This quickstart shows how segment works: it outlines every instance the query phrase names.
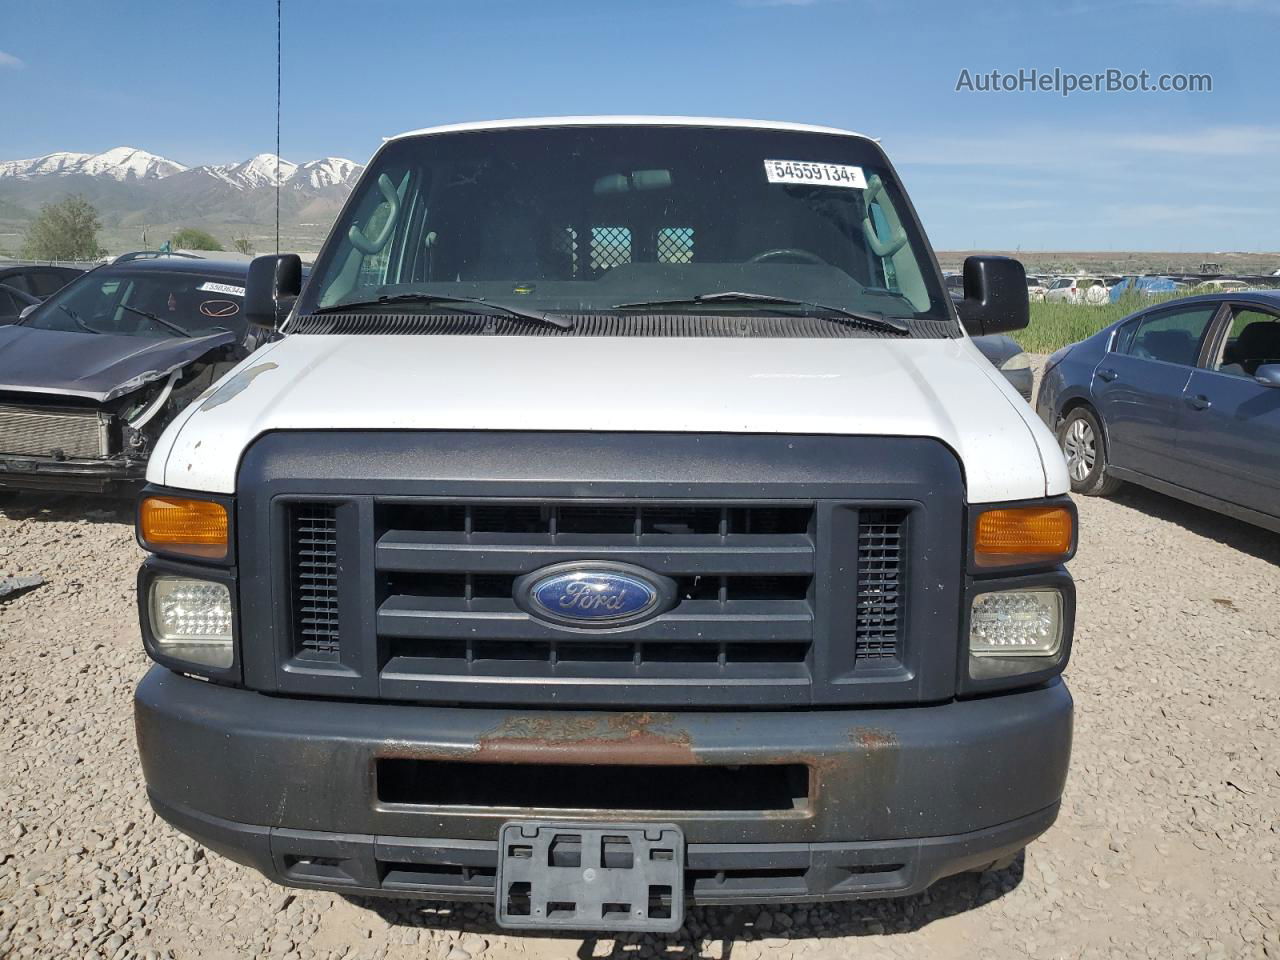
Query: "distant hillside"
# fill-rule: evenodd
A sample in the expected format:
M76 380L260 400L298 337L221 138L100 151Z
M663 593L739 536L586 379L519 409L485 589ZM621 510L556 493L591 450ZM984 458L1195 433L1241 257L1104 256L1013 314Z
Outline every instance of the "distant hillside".
M180 226L205 228L228 247L233 236L248 235L259 251L274 245L276 184L279 171L282 245L287 238L291 251L314 252L364 167L348 159L330 157L298 164L265 153L236 164L190 166L131 147L120 147L97 154L61 152L31 159L0 162L0 249L17 250L26 226L42 205L79 192L97 207L104 226L100 240L112 253L142 247L157 245Z

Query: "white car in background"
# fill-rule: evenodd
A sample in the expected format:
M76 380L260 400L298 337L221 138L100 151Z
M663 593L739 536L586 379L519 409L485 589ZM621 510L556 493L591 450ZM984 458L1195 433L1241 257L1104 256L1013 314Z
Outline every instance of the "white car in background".
M1033 302L1044 302L1046 298L1047 288L1045 278L1028 275L1027 280L1027 291L1029 300Z
M1096 305L1108 302L1110 288L1106 278L1095 276L1063 276L1052 281L1045 294L1045 301L1050 302L1063 302L1076 304L1085 303Z
M1226 278L1202 281L1192 288L1192 293L1210 293L1244 291L1254 289L1254 285L1241 280Z

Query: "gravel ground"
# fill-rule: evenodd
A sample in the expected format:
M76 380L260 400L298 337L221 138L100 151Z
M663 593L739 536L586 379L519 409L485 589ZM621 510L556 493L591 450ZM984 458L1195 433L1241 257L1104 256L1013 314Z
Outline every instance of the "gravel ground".
M38 572L47 583L0 604L0 957L345 958L669 958L1006 957L1280 957L1280 537L1129 487L1112 501L1081 501L1082 545L1072 568L1080 590L1075 653L1068 675L1077 703L1075 752L1060 821L1008 871L948 879L915 898L824 906L693 910L682 933L669 937L507 937L496 930L490 909L366 900L280 888L190 842L153 816L146 803L133 740L130 691L147 666L135 624L134 577L141 553L134 544L127 511L75 499L23 499L0 511L0 578Z

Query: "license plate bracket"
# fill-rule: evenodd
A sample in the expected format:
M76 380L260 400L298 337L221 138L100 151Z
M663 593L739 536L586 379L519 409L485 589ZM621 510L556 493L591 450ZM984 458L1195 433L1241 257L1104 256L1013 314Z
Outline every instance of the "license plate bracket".
M685 844L682 830L676 824L590 824L528 820L506 822L500 827L496 889L496 919L502 927L517 929L568 929L614 931L675 932L683 925Z

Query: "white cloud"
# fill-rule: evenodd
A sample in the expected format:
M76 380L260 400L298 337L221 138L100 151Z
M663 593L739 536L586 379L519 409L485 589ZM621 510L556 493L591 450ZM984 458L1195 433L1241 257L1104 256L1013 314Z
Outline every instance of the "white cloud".
M1177 0L1177 5L1188 8L1196 8L1214 10L1225 10L1237 12L1251 12L1275 14L1280 14L1280 0Z
M1130 226L1185 221L1198 222L1221 218L1256 217L1269 217L1271 213L1254 206L1247 206L1209 203L1197 204L1148 203L1144 204L1110 204L1105 209L1106 222L1121 223Z
M1001 200L970 202L964 203L968 208L1000 212L1015 212L1019 211L1041 209L1057 205L1046 200L1028 199L1017 199L1013 200Z
M1047 10L1048 14L1054 16L1084 16L1102 13L1113 14L1124 8L1159 8L1163 12L1172 7L1190 11L1249 13L1272 15L1280 14L1280 0L1107 0L1101 3L1090 0L1074 0Z
M24 61L16 56L0 50L0 68L21 69L25 66Z
M825 0L738 0L739 5L749 7L801 7L814 5Z
M901 165L956 167L1018 167L1030 170L1079 170L1085 161L1092 172L1138 160L1150 160L1152 154L1189 157L1270 157L1280 148L1280 127L1236 125L1169 132L1115 132L1073 130L1068 137L1060 130L1035 128L985 137L946 137L915 139L904 138L896 150L892 138L885 141L892 154Z
M1135 150L1196 156L1249 156L1274 153L1280 146L1280 129L1252 126L1211 127L1197 131L1131 135L1118 138L1117 145Z

